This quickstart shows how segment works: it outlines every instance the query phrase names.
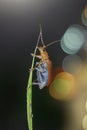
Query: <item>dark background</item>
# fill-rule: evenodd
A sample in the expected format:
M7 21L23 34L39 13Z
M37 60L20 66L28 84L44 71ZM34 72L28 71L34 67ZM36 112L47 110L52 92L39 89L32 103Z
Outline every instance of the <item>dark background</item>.
M44 40L46 44L53 41L61 38L65 31L70 25L74 24L78 24L82 25L81 20L81 14L87 1L85 0L41 0L43 1L37 0L24 0L26 1L20 0L16 1L10 0L2 0L0 3L0 130L28 130L27 126L26 105L26 92L27 84L32 57L30 55L31 52L33 52L36 45L37 38L39 33L39 24L42 24L43 34ZM69 101L65 102L55 101L49 94L47 88L42 89L44 90L39 90L38 87L33 87L33 113L34 117L33 120L34 130L64 130L69 124L67 120L69 115L67 114ZM47 51L48 51L50 58L52 61L53 66L61 65L63 59L66 54L61 50L60 45L56 44L53 46L49 47Z

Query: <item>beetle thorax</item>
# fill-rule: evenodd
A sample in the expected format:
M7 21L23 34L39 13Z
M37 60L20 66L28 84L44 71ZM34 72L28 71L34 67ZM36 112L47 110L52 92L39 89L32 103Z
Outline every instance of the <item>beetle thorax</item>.
M42 60L46 60L49 59L48 53L46 52L45 48L41 47L39 47L40 54L42 58Z

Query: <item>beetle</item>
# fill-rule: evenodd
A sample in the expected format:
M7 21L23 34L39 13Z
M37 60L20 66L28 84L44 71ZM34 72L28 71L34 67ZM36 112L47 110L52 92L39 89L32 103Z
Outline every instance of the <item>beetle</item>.
M33 85L38 85L40 89L44 88L45 86L49 86L50 82L51 84L52 78L52 65L47 52L46 50L46 46L40 46L42 47L37 47L38 51L39 49L40 55L36 55L32 54L31 55L40 59L40 62L36 62L36 66L33 68L37 70L36 74L37 76L37 82L33 82Z
M36 62L36 64L34 68L33 67L33 71L35 69L37 71L36 74L37 78L37 82L33 82L33 85L38 85L40 89L44 88L45 86L49 86L52 81L53 77L52 76L52 64L50 58L49 60L49 56L46 50L47 47L55 43L57 43L61 40L57 40L48 44L45 46L43 39L42 33L42 29L40 25L40 33L37 41L37 45L39 45L38 44L41 39L42 45L43 46L38 47L38 46L35 47L39 50L39 53L41 54L38 55L31 53L31 56L41 59L40 60L39 62Z

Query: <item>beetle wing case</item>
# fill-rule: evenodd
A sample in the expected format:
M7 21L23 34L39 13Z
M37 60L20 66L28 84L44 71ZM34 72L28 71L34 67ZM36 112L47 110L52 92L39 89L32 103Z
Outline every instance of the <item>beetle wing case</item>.
M46 60L48 72L48 77L47 86L49 86L52 81L53 78L52 73L52 64L50 60Z

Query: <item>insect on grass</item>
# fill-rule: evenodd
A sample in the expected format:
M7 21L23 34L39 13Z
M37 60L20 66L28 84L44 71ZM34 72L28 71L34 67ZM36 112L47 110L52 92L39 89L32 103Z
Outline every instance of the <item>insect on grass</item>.
M60 40L55 41L50 43L46 45L44 43L42 35L42 30L40 25L40 31L37 42L35 49L33 54L30 54L33 56L32 63L30 71L29 79L28 79L27 94L27 114L28 126L29 130L33 130L33 121L32 116L33 118L32 109L32 85L38 85L40 89L44 88L44 87L49 85L51 83L52 79L52 71L51 73L52 67L51 62L49 58L49 56L46 50L47 47L55 43L58 43ZM37 76L37 82L32 82L33 78L33 70L36 70ZM37 61L34 67L35 58L39 58L40 60L38 63ZM38 45L40 40L41 40L42 46L39 47ZM38 56L36 53L38 49L40 54Z

